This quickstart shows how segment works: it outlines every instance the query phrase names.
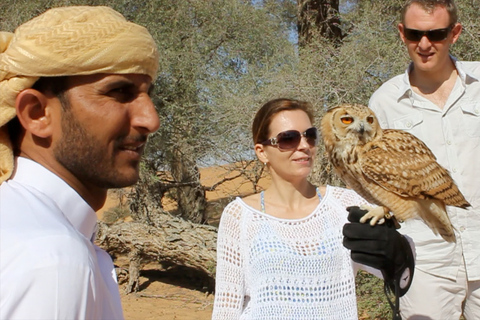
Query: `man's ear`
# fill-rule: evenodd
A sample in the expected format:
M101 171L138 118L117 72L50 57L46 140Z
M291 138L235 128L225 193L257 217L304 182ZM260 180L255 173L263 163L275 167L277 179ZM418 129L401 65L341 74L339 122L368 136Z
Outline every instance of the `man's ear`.
M52 134L52 111L48 103L50 99L49 99L42 93L34 89L29 88L22 91L17 95L15 107L17 116L18 119L25 130L35 136L42 138L49 138Z
M403 43L406 43L406 39L403 32L404 32L404 25L401 23L400 22L397 26L399 33L401 39Z
M452 38L452 42L450 43L454 44L458 39L463 29L462 25L460 23L456 23L453 28L451 32L452 32L453 37Z

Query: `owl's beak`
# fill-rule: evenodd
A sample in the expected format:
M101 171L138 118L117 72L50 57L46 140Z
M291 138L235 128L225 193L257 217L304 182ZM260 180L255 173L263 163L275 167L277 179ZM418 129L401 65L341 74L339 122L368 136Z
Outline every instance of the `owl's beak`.
M365 131L365 128L363 122L362 124L361 122L360 127L358 131L360 134L361 135L363 135Z

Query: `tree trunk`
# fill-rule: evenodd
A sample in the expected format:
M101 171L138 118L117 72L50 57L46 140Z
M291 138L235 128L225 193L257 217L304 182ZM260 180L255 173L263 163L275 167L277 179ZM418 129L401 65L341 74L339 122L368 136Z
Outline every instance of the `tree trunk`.
M211 292L214 288L214 281L216 257L217 228L210 226L195 224L185 220L162 213L156 213L158 227L136 222L123 222L109 226L99 221L99 230L96 243L113 256L121 255L129 257L130 263L129 268L128 283L125 291L129 293L138 291L139 285L139 277L143 266L151 262L159 263L165 268L176 266L183 266L193 274L205 280L204 286Z
M342 31L340 27L339 10L339 0L297 0L297 9L298 21L297 26L300 46L304 46L310 43L318 35L323 37L339 45L342 39Z
M208 218L206 210L207 204L205 191L200 181L200 175L199 170L194 161L184 154L177 148L171 164L171 170L174 180L179 183L185 183L185 186L176 189L176 199L178 204L179 216L195 223L206 223Z
M168 188L160 181L156 177L154 170L149 170L146 168L140 171L140 178L136 185L132 189L128 197L130 205L131 217L137 222L141 222L151 226L158 226L156 219L159 213L164 213L162 203L162 199Z

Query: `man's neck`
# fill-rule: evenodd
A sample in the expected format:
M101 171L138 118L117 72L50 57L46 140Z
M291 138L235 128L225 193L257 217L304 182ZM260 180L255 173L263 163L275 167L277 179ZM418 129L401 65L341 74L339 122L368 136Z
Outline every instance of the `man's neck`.
M83 183L67 169L56 160L51 153L45 152L36 152L38 149L31 149L29 153L22 149L19 156L29 159L38 163L66 182L74 190L91 206L94 211L97 211L104 206L107 196L108 188L101 188L94 185L87 186Z
M419 70L414 68L410 73L410 83L413 90L422 96L431 101L441 109L444 107L455 84L458 74L453 62L448 64L443 68L437 72L431 72Z

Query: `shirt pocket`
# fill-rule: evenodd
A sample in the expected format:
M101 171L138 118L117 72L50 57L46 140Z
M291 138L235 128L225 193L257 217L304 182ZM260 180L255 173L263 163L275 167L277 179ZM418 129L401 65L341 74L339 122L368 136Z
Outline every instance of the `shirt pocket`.
M393 129L403 130L412 134L420 138L422 134L421 124L423 123L423 113L414 111L408 114L393 120Z
M467 102L462 104L461 108L463 113L463 123L457 124L464 127L465 131L469 136L474 137L480 137L480 102L470 101L472 102Z

